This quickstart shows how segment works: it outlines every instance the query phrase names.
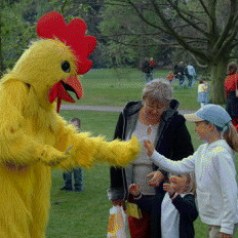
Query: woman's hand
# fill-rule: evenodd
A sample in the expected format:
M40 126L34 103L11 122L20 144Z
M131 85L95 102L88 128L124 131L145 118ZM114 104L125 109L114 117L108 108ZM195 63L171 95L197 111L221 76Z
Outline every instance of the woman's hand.
M146 176L149 179L148 184L150 186L155 187L159 186L162 181L163 181L165 176L159 171L154 171L150 173Z
M153 143L149 140L144 140L144 146L146 150L146 152L149 158L150 157L151 157L153 153L155 148L154 147Z

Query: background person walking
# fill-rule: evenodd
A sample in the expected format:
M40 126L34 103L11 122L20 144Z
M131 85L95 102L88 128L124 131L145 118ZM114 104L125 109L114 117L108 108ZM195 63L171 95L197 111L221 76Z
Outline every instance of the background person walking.
M179 80L179 84L180 86L184 86L185 76L185 68L184 63L185 62L181 61L179 63L174 66L174 72L175 78Z
M235 126L237 131L238 131L238 98L236 95L236 89L238 89L238 77L237 68L238 68L236 63L229 63L227 67L227 75L224 81L224 87L226 102L226 109L227 111L230 115L231 116L233 125Z
M201 107L202 107L207 104L208 104L209 100L209 90L208 83L204 80L199 80L197 95L197 101L199 102Z
M145 59L142 65L142 70L145 74L145 81L148 82L153 80L153 72L156 65L156 64L154 60L152 56L150 59L146 58Z
M196 79L197 75L196 71L193 65L192 64L188 64L185 69L185 74L188 80L188 87L191 88Z

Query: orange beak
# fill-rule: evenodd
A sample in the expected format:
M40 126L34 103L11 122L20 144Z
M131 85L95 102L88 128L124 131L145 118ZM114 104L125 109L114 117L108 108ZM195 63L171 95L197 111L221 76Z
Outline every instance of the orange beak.
M53 85L51 89L49 90L48 97L50 103L53 103L57 98L57 112L59 112L62 100L69 102L74 103L75 101L68 92L69 91L70 91L74 92L78 100L79 99L81 98L83 94L83 90L80 82L77 77L78 76L73 76L75 77L70 77L65 80L62 80Z

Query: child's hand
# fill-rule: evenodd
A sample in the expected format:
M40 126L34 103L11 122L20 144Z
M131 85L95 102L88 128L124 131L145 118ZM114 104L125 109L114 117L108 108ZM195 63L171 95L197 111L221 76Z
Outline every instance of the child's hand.
M139 196L141 192L140 191L140 186L137 184L133 183L132 185L131 183L128 189L129 193L136 197Z
M149 156L147 157L151 157L154 151L154 147L153 143L149 140L144 140L144 146L146 150L147 155Z
M171 185L170 183L164 183L163 186L164 191L168 192L171 196L173 193L174 195L175 191Z
M180 194L186 192L187 182L187 180L185 176L183 175L184 176L174 175L169 178L170 185L174 190L176 192Z
M148 184L150 186L154 187L159 186L162 181L163 181L165 176L159 171L154 171L150 173L146 176L149 179Z

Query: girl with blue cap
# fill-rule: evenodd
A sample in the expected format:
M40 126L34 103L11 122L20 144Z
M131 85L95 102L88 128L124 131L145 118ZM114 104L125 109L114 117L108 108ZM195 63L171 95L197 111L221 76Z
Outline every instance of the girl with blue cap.
M192 114L184 114L187 121L195 122L195 130L198 135L205 143L200 146L194 154L180 161L172 161L155 151L154 146L148 139L143 142L149 158L161 169L174 173L188 173L195 172L196 183L197 187L196 189L199 214L202 221L208 225L208 238L232 238L235 231L236 224L238 224L238 195L236 177L236 172L234 160L235 156L234 151L238 152L238 135L235 128L231 123L231 118L224 108L218 105L208 104L201 108L196 112Z

